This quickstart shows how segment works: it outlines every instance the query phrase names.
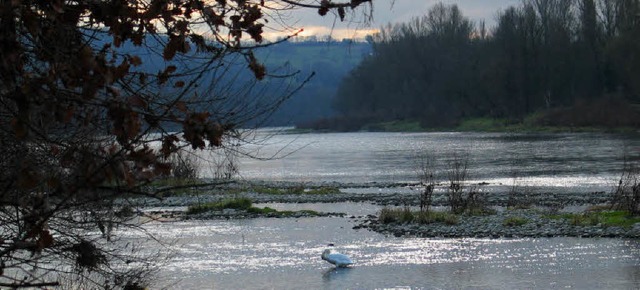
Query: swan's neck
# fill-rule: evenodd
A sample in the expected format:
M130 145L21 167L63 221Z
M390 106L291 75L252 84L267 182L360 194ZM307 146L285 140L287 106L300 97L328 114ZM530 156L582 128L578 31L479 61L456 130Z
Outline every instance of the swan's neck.
M321 257L323 260L327 260L328 252L329 251L324 251L321 256Z

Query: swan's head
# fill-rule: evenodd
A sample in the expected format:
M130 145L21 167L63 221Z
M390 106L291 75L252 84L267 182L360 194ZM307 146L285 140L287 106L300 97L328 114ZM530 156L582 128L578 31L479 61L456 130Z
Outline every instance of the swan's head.
M330 249L325 249L322 254L322 256L321 254L322 259L326 259L326 258L330 253Z

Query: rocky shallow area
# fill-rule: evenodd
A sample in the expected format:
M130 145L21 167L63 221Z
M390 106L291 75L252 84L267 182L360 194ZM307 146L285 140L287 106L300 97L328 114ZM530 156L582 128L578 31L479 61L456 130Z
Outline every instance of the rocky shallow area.
M160 199L145 198L139 199L138 203L144 206L186 206L198 203L216 202L224 199L245 197L250 199L255 203L324 203L347 202L366 202L380 205L399 206L416 206L420 204L420 193L423 187L415 183L343 183L325 182L321 183L271 182L264 181L251 183L240 182L216 186L200 188L189 193L177 195L168 195ZM524 194L516 194L516 203L527 204L555 208L563 208L569 206L607 204L611 199L611 194L606 192L569 192L565 193L543 192L528 192ZM252 188L275 188L279 189L304 188L308 190L327 188L339 189L338 193L316 194L293 194L281 193L275 194L259 192ZM513 195L503 192L484 192L486 206L508 206ZM445 206L447 201L443 190L435 190L433 198L432 206Z
M416 223L381 223L376 215L351 217L354 222L354 229L367 229L388 235L408 237L469 237L492 238L533 237L554 237L559 236L640 238L640 223L624 227L600 224L578 225L566 218L551 218L556 213L581 211L593 206L607 204L611 199L610 194L604 192L548 193L531 193L516 195L516 201L527 208L512 210L506 208L513 201L515 195L499 192L485 192L485 206L498 209L494 214L477 216L459 215L455 224L435 223L424 224ZM234 184L204 190L201 188L191 194L185 194L169 196L162 199L141 199L137 202L140 207L165 207L187 206L199 203L216 202L230 198L249 198L255 203L326 203L353 202L368 203L387 206L419 206L419 184L344 184L276 183L270 182L257 185L275 188L305 187L307 189L331 187L337 189L335 193L319 194L291 194L281 193L275 194L255 192L256 185ZM227 210L188 216L178 211L169 214L158 212L156 216L169 216L180 219L226 219L275 217L280 218L286 217L345 216L341 213L323 213L311 214L302 212L286 216L274 214L252 214L242 211ZM443 206L447 203L443 192L435 192L432 206ZM519 219L523 224L509 224L507 219ZM383 193L379 193L380 189L384 189Z
M428 224L408 223L396 223L382 224L377 218L368 218L354 228L366 228L384 234L399 237L436 237L459 238L463 237L486 238L550 237L575 237L592 238L599 237L640 238L640 222L628 228L617 226L608 226L603 224L587 225L573 225L571 219L563 218L550 218L550 214L538 209L521 209L517 210L506 210L489 215L477 216L459 216L457 224L433 223ZM514 218L524 222L523 224L509 224L508 220L514 220Z

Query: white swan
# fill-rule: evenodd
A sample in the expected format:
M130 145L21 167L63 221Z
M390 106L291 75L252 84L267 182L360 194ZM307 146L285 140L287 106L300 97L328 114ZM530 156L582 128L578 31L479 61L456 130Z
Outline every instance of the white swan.
M347 256L343 254L339 253L331 253L331 249L328 249L324 250L321 256L322 259L332 264L336 265L336 267L347 267L352 264L353 264L352 260Z

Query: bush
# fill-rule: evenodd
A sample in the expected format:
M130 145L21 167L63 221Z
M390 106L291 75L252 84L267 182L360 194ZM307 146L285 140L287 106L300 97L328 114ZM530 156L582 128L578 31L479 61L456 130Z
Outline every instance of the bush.
M387 224L396 222L397 218L394 210L386 206L381 209L379 216L379 221L384 224Z
M435 189L436 181L435 159L433 155L427 153L419 157L420 162L418 166L418 176L422 185L425 186L420 196L420 212L429 212L432 203L434 190Z
M608 98L604 99L599 99L591 101L580 101L575 103L572 107L566 108L553 109L543 113L538 118L532 121L537 125L548 126L583 127L621 127L625 126L630 127L637 127L640 123L640 113L637 109L622 98Z
M414 219L414 215L409 207L403 207L405 208L401 211L399 220L404 223L409 223L413 221Z
M469 187L465 185L468 178L468 169L469 159L468 155L464 154L463 155L455 154L449 164L449 167L447 171L448 183L449 184L446 193L446 197L452 212L456 214L461 214L466 212L471 214L484 213L486 210L486 195L475 187Z
M171 176L176 179L181 180L196 180L199 176L199 168L197 165L197 161L195 156L185 151L180 151L170 157L168 161L171 165Z
M618 209L627 211L633 215L640 215L640 171L634 164L628 163L625 157L622 174L614 191L611 202L613 207Z

